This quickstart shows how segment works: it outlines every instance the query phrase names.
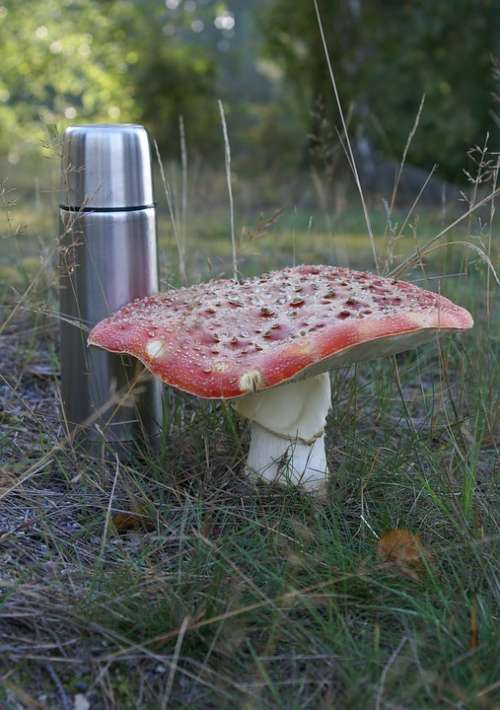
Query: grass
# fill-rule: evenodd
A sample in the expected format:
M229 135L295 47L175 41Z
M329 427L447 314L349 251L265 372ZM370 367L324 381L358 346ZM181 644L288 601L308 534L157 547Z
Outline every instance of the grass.
M241 473L249 435L229 407L168 391L165 395L165 424L160 454L95 460L66 443L58 409L57 318L51 255L56 247L49 235L54 216L43 210L32 220L26 206L12 210L15 223L29 223L25 233L15 234L3 226L3 312L9 317L27 287L30 292L2 334L0 476L0 706L7 709L52 707L71 708L79 694L94 708L238 707L249 708L348 708L493 707L500 688L500 660L498 634L498 472L500 381L498 326L493 278L487 295L486 265L459 245L434 253L425 270L414 268L405 277L446 294L475 314L475 330L393 359L373 362L333 375L333 408L329 418L327 448L332 480L326 504L295 490L252 485ZM320 261L370 267L370 246L359 213L351 211L335 222L294 211L281 217L267 234L240 242L239 266L245 275L296 261ZM191 219L187 248L189 273L193 281L231 271L230 244L221 214L216 211ZM411 569L385 561L376 554L383 531L404 527L419 535L430 556ZM413 230L423 240L442 227L441 213L431 211L411 223L406 237L394 243L396 264L414 248ZM163 285L177 280L173 242L162 219ZM376 244L383 242L383 218L372 214ZM47 270L38 275L40 250L47 250ZM257 232L258 217L250 216L247 230Z

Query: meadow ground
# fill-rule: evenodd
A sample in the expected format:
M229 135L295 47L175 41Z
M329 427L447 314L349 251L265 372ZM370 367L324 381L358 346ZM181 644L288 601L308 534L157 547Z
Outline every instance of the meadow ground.
M67 442L59 411L54 209L10 204L4 194L1 249L2 313L0 364L0 707L5 708L248 708L493 708L500 692L500 646L498 632L498 471L500 390L498 288L479 251L450 242L467 240L493 257L499 253L494 221L460 225L420 267L407 270L403 277L443 293L472 311L475 330L445 339L411 353L337 372L332 377L334 403L327 426L328 456L332 477L326 503L292 489L252 485L242 474L248 432L229 407L166 391L161 453L120 460L92 459ZM295 212L274 219L272 209L263 219L251 218L239 249L242 273L249 274L295 262L319 262L371 268L370 248L357 210L335 221ZM186 245L190 278L195 281L230 271L227 211L190 219ZM383 217L374 215L376 243L385 270L443 227L443 214L438 210L411 218L398 239L403 219L386 231ZM385 530L406 529L420 536L421 548L416 560L394 562L378 552ZM178 283L171 234L161 217L162 285Z

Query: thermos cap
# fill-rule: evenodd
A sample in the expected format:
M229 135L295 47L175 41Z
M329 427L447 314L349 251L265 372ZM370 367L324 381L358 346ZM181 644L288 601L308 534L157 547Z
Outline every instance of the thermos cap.
M62 206L70 208L105 209L121 209L147 207L153 206L153 193L150 149L147 131L142 126L129 124L94 124L72 126L66 129L63 135L61 201Z

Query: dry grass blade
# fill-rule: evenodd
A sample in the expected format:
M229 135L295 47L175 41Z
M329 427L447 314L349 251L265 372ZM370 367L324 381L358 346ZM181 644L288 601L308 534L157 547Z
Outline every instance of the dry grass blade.
M183 116L179 115L179 132L181 157L182 179L181 202L181 226L183 250L186 251L187 239L187 220L188 198L188 158L186 136L184 121Z
M38 701L28 692L7 678L0 678L0 686L3 686L12 692L27 710L48 710L48 706L44 703Z
M171 694L174 680L178 664L179 657L184 637L190 621L190 617L186 615L181 625L177 639L171 664L168 678L165 692L161 702L161 710L165 710L167 709Z
M434 164L427 176L415 199L412 203L402 223L397 235L399 237L402 235L407 225L409 220L421 198L426 188L435 172L437 168L437 164Z
M54 447L54 449L34 464L14 483L4 489L0 488L0 501L21 487L30 479L47 468L52 462L51 456L58 447Z
M400 265L389 272L388 277L397 278L409 268L419 263L431 250L430 248L438 241L449 232L465 220L473 213L485 205L491 202L500 192L500 188L498 188L478 202L463 214L456 219L427 242L424 246L420 248L404 260Z
M224 109L222 101L219 98L218 103L223 134L225 153L225 164L226 178L229 200L230 222L230 229L233 269L233 279L238 280L238 265L236 245L235 223L231 173L231 152Z
M241 232L242 239L245 239L249 241L254 241L265 237L283 213L285 209L281 208L277 208L268 218L261 214L254 229L250 229L244 226Z
M269 606L282 604L288 606L292 601L306 599L308 595L326 587L342 583L348 580L358 579L364 576L362 572L357 571L353 573L340 574L334 578L303 588L294 590L281 594L274 598L267 597L262 600L211 617L207 619L194 620L187 627L185 631L195 631L248 613ZM181 628L180 626L168 632L160 634L145 641L138 645L132 645L127 648L102 657L102 661L109 661L129 652L134 649L160 645L178 637ZM374 566L371 572L384 569L384 565Z
M45 264L42 264L32 280L22 295L18 300L8 316L0 326L0 335L2 334L10 322L14 319L16 315L18 310L22 307L24 303L28 298L35 287L37 283L46 270Z
M387 675L391 667L394 663L396 659L401 651L407 640L407 636L403 636L403 637L395 650L392 654L384 668L381 677L379 687L377 693L375 706L376 710L380 710L382 706L384 691Z
M482 248L468 241L458 240L457 241L447 242L446 246L459 245L471 250L475 252L486 265L493 276L496 283L500 285L500 280L491 260ZM436 245L436 246L429 248L426 252L427 255L445 245Z
M425 94L423 94L415 119L414 123L411 129L406 142L396 178L393 188L389 209L388 219L387 222L389 223L392 215L399 186L409 150L419 124L425 100Z
M160 171L161 178L167 203L168 210L177 250L179 265L179 272L182 282L186 284L187 280L185 257L185 246L183 242L174 208L172 192L165 171L157 141L155 139L154 143L155 151Z
M488 234L488 257L491 259L493 234L493 227L496 211L496 205L493 199L490 204L490 216ZM486 301L488 322L490 321L491 313L491 296L492 296L490 288L490 273L488 270L486 281ZM498 155L495 167L492 174L492 191L495 191L497 187L500 168L500 155Z
M133 393L134 388L140 379L142 373L138 373L131 381L125 390L117 392L105 403L101 407L97 409L89 419L84 422L70 434L63 438L36 462L20 475L17 481L5 490L0 490L0 501L4 499L18 489L26 482L31 479L44 470L51 464L55 454L62 451L67 448L70 448L76 435L98 421L101 416L108 411L112 405L120 406L120 404L129 400Z
M115 473L113 481L112 487L109 498L105 521L103 533L101 542L100 555L101 560L103 559L111 517L112 506L117 482L120 469L120 462L118 456L119 455L115 455L116 462L115 469Z
M363 213L367 228L376 271L379 270L378 260L374 237L371 222L366 203L349 136L346 122L338 90L327 44L320 12L317 0L313 0L323 49L334 94L342 124L343 131L349 156L349 161L360 197Z

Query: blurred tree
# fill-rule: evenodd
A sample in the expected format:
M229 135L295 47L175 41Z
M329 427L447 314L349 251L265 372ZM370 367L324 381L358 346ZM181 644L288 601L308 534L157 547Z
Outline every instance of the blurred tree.
M468 150L477 144L483 145L487 131L497 134L491 116L493 104L494 80L491 60L499 50L500 24L500 0L482 0L472 3L467 0L456 0L452 3L437 3L429 0L415 2L379 4L384 10L379 23L374 13L370 23L374 30L374 62L365 74L368 88L367 99L384 130L385 138L380 138L378 145L401 154L416 107L422 94L427 95L421 123L410 152L410 160L426 169L438 161L442 173L453 180L463 177L462 170Z
M307 132L306 159L320 165L325 157L324 132L330 133L324 121L325 116L336 115L335 102L322 48L312 0L302 0L292 3L282 0L276 0L271 8L261 15L260 27L266 40L269 58L280 63L294 89L303 124ZM321 15L328 34L328 40L335 57L336 79L339 91L345 102L345 109L359 92L352 82L360 83L357 77L360 52L364 50L363 25L357 21L355 4L341 0L320 0Z
M372 0L365 2L358 0L318 0L339 90L346 113L350 105L354 105L352 120L354 134L368 138L369 144L391 157L400 158L422 96L426 93L426 103L419 130L412 144L408 160L427 169L438 161L442 175L452 179L459 179L467 150L476 143L483 143L486 132L493 129L490 113L494 88L490 58L497 53L500 33L500 0L482 0L472 3L467 0L437 3L433 0ZM269 56L280 62L289 81L294 85L302 113L303 124L309 126L309 157L316 157L321 146L326 117L333 121L338 117L320 39L316 17L311 0L276 0L261 18L261 27L265 36Z
M47 137L45 128L70 121L132 119L136 117L133 98L133 85L126 79L129 64L120 44L113 40L113 28L110 20L93 1L74 3L57 0L34 0L29 3L20 3L15 0L4 0L0 12L0 48L1 63L0 86L0 148L5 151L21 142L38 145Z
M335 127L338 117L311 0L138 0L0 0L0 153L10 153L13 162L21 144L37 149L46 137L47 127L62 127L69 122L138 121L148 125L166 157L179 154L178 115L183 114L189 150L220 163L223 152L216 98L224 99L234 157L245 158L245 168L292 170L305 156L327 169L346 164L339 153ZM360 149L367 146L399 160L423 92L427 95L423 117L409 155L411 162L427 168L437 161L447 178L457 178L468 148L484 139L485 130L492 128L489 115L494 87L490 69L490 54L498 53L496 44L500 31L500 0L456 0L452 3L437 3L432 0L318 0L345 112L352 110L351 131ZM259 33L265 36L265 54Z
M174 139L178 145L178 116L182 113L189 124L191 144L205 142L208 126L216 113L213 85L214 62L205 50L188 43L184 34L193 31L189 8L174 13L180 3L170 0L166 4L153 0L32 0L28 4L15 0L0 0L0 151L5 152L22 143L38 147L46 138L47 127L63 127L66 123L92 121L143 121L149 126L163 147Z
M128 70L136 116L151 130L165 154L174 151L178 154L179 136L179 116L183 116L188 132L189 146L193 149L203 149L204 154L210 156L210 146L219 129L215 89L215 58L211 47L199 41L199 36L208 23L213 24L214 3L174 0L140 0L98 0L112 23L114 36L121 45L128 60Z

